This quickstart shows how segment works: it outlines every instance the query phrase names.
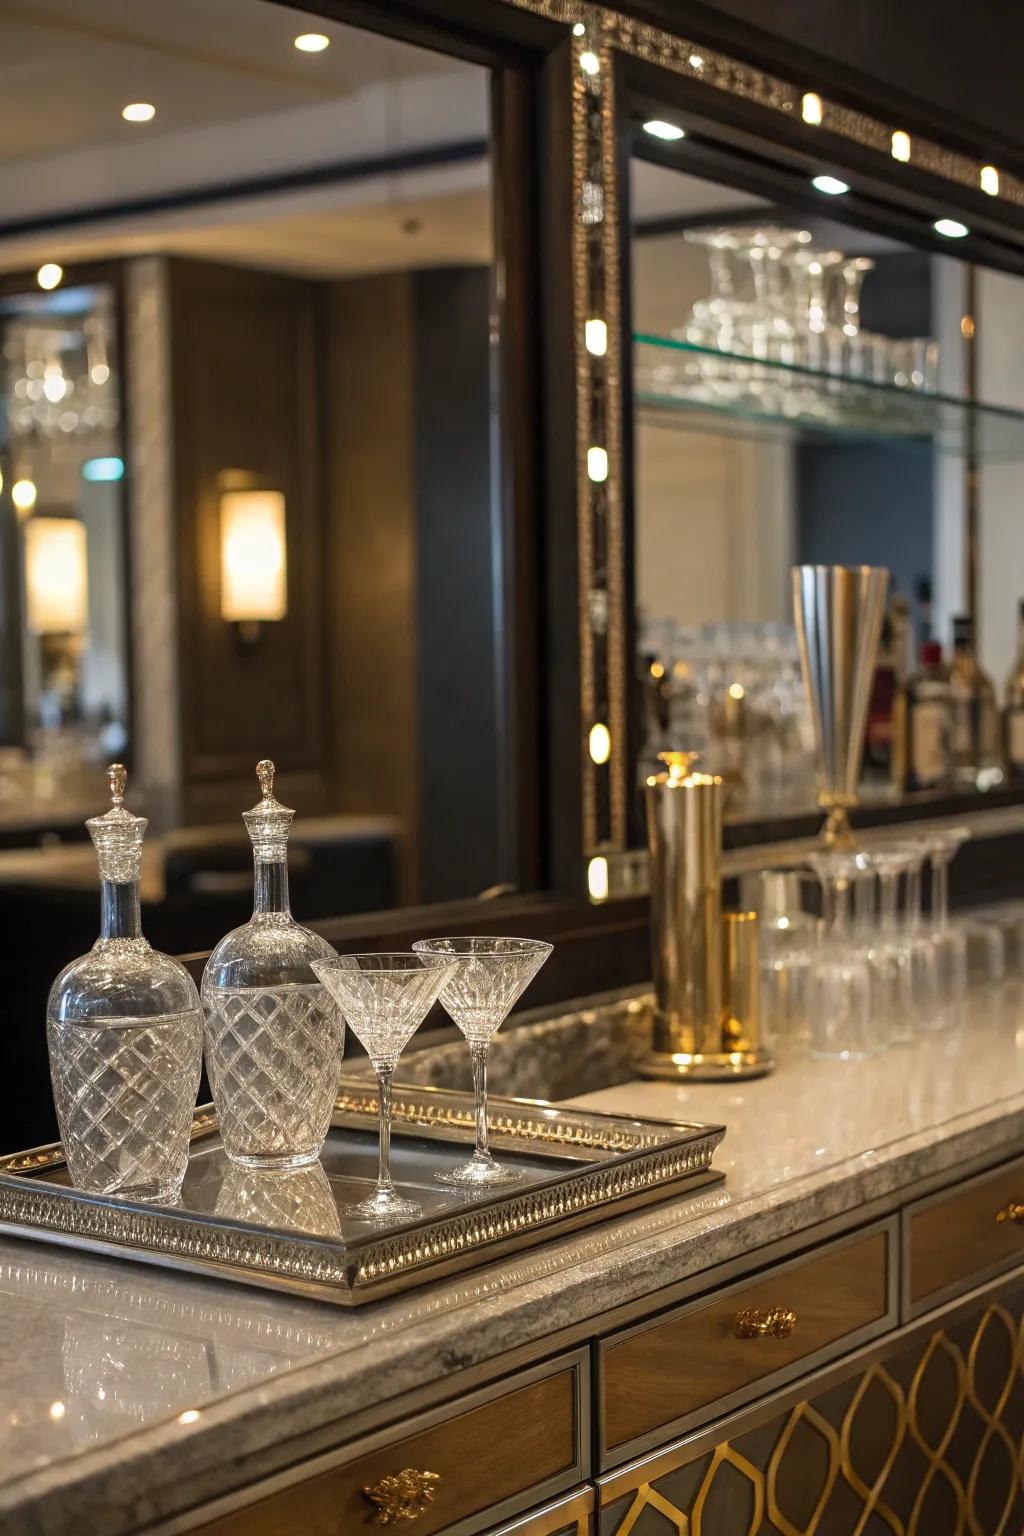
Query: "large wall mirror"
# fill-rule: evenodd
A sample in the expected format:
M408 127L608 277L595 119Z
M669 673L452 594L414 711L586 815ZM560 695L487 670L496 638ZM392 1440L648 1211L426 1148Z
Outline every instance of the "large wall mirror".
M146 935L174 954L206 949L251 912L251 853L240 816L258 797L256 760L274 759L280 798L298 809L291 859L293 909L306 922L534 890L541 878L537 645L541 624L535 498L540 332L534 217L537 101L529 73L569 29L508 8L468 30L355 6L361 26L261 0L15 2L0 17L0 841L0 913L33 961L18 1007L39 1021L50 977L96 937L96 863L82 823L106 803L105 763L126 761L131 807L151 818L142 875ZM43 1085L42 1029L32 1028L33 1073Z
M795 95L781 146L753 130L749 103L721 95L712 121L693 54L679 80L620 58L616 78L624 399L624 541L631 569L626 595L629 842L644 841L639 789L665 749L693 751L726 781L728 840L734 844L810 834L817 825L813 732L800 676L789 571L793 564L871 564L891 570L889 604L874 683L861 776L862 818L882 819L1017 800L1024 775L1020 718L1024 533L1016 489L1024 454L1024 276L1010 209L996 215L1012 226L995 239L975 207L998 196L999 172L979 166L976 186L921 194L910 135L893 129L890 154L864 173L862 151L848 147L849 172L829 135L814 154L821 98ZM950 686L953 704L940 742L938 715L912 703ZM898 190L904 170L913 196Z

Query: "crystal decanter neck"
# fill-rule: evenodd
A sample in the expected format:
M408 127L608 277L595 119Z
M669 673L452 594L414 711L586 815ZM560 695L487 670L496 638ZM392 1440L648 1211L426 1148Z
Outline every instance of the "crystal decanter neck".
M254 865L254 918L290 918L287 847L294 811L280 803L273 794L275 767L271 760L262 760L257 766L257 776L262 792L262 799L243 816L253 847Z
M110 943L128 941L148 949L141 933L139 886L142 845L148 821L129 812L123 803L128 773L122 764L113 764L107 769L112 805L107 814L89 819L86 824L96 850L101 884L101 926L97 947Z

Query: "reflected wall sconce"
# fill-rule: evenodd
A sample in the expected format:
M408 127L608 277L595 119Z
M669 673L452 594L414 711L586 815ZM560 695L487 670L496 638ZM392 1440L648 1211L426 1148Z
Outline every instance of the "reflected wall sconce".
M30 517L24 526L25 548L26 616L29 631L37 635L82 635L87 627L88 609L88 573L86 528L82 522L74 518Z
M221 614L224 621L237 624L240 638L248 644L258 639L260 624L284 619L287 610L286 508L283 492L264 489L230 489L220 494Z

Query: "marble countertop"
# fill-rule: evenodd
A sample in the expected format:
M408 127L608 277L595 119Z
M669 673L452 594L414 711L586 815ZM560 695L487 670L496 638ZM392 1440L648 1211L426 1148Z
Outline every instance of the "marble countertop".
M352 1312L8 1238L0 1238L0 1534L7 1536L86 1530L93 1536L122 1536L294 1461L289 1442L322 1429L328 1445L340 1419L570 1326L736 1256L978 1157L1010 1155L1024 1144L1024 1010L1016 998L978 1002L966 1027L860 1063L785 1062L771 1078L747 1084L695 1086L628 1082L581 1099L588 1106L647 1115L726 1122L729 1131L716 1159L728 1182L555 1242L470 1275Z

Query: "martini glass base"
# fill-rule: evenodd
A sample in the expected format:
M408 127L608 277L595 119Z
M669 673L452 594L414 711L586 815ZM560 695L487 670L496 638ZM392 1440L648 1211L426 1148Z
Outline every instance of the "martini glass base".
M466 1162L448 1170L437 1172L435 1176L438 1183L465 1189L489 1188L522 1182L526 1176L525 1171L496 1162L493 1158L475 1155Z
M345 1207L343 1213L346 1217L375 1222L394 1222L419 1217L424 1209L419 1202L402 1197L392 1190L376 1190L374 1194L359 1202Z

